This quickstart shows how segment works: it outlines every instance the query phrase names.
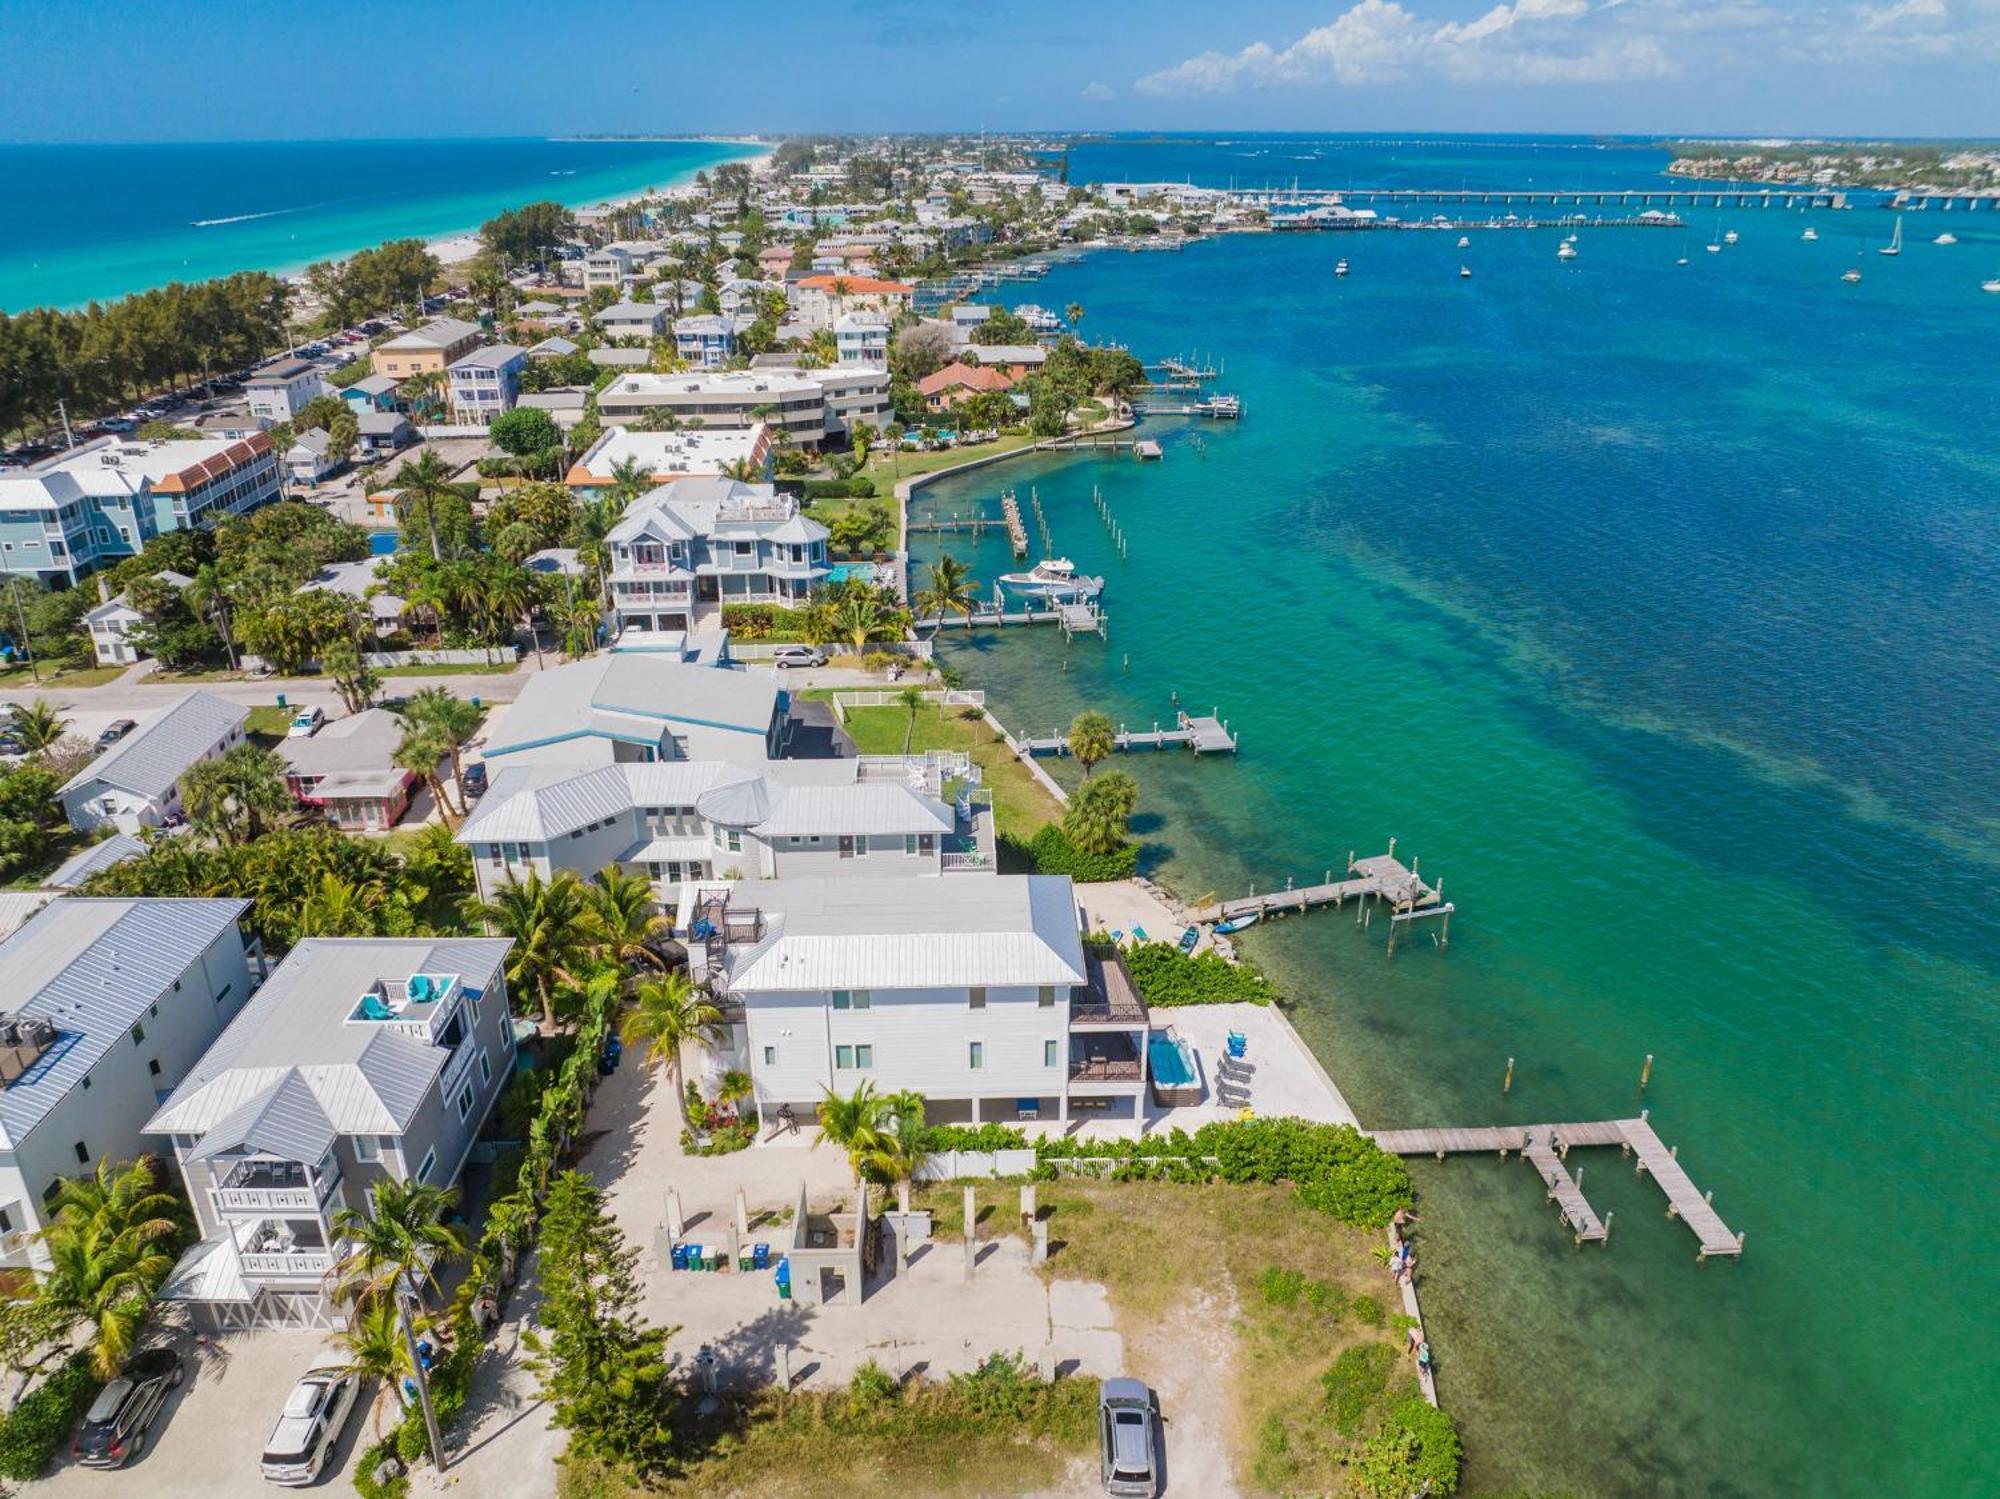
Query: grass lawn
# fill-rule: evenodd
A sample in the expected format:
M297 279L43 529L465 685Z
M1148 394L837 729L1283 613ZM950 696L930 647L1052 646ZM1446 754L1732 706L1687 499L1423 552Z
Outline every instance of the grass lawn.
M85 688L99 686L114 680L126 670L126 666L110 665L73 668L43 662L40 667L41 685L49 687ZM13 690L32 689L35 685L35 675L24 663L0 667L0 689Z
M378 675L384 679L473 675L503 675L518 669L518 659L515 663L500 662L491 664L465 662L395 666L378 669Z
M997 834L1027 840L1042 826L1060 819L1062 807L1016 758L975 709L954 708L947 710L937 703L924 703L917 711L910 741L911 753L935 749L965 750L984 772L984 785L993 791ZM863 754L902 754L910 716L902 706L850 709L845 729Z
M1390 1407L1416 1389L1415 1373L1404 1354L1394 1282L1372 1251L1382 1240L1301 1206L1288 1185L1057 1181L1038 1184L1038 1209L1050 1225L1049 1277L1096 1281L1107 1288L1122 1331L1173 1327L1204 1291L1212 1307L1233 1307L1234 1357L1215 1372L1218 1389L1226 1392L1230 1444L1246 1487L1283 1493L1349 1493L1342 1458L1351 1438L1374 1430ZM995 1182L974 1187L982 1236L1019 1232L1019 1185ZM913 1203L932 1210L934 1236L962 1238L962 1183L914 1192ZM1324 1377L1337 1366L1338 1403Z
M147 680L161 683L238 681L247 680L246 674L241 669L232 669L225 664L217 666L197 668L189 670L169 670L156 666Z
M1031 435L1003 436L992 442L939 450L934 452L905 452L894 456L886 449L872 450L866 472L884 493L893 493L893 485L900 480L916 477L977 459L1026 447L1038 440Z
M282 708L271 705L264 705L251 708L245 726L246 735L255 740L274 742L284 739L295 712L293 708Z

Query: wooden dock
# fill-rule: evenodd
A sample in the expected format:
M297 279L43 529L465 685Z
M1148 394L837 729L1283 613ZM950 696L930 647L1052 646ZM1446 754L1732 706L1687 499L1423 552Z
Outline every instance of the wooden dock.
M1668 1199L1667 1217L1682 1219L1698 1238L1698 1262L1715 1257L1736 1257L1742 1253L1745 1235L1731 1231L1712 1205L1712 1194L1699 1191L1677 1158L1677 1150L1663 1145L1644 1110L1636 1119L1462 1128L1372 1131L1371 1136L1384 1151L1401 1156L1435 1155L1440 1161L1449 1153L1494 1153L1503 1158L1518 1150L1534 1166L1578 1243L1607 1241L1611 1219L1600 1220L1581 1192L1581 1168L1573 1177L1565 1164L1571 1148L1617 1146L1623 1155L1636 1157L1636 1172L1651 1175Z
M1003 519L1008 532L1013 553L1017 557L1025 557L1028 552L1028 537L1022 518L1016 495L1013 490L1006 490L1001 497Z
M1286 889L1211 904L1196 911L1192 919L1198 923L1233 921L1253 914L1260 918L1342 906L1350 898L1364 903L1357 914L1357 925L1369 925L1375 906L1387 906L1391 922L1391 953L1398 924L1435 917L1440 919L1439 945L1448 944L1449 918L1456 907L1442 900L1442 880L1433 886L1420 879L1415 861L1407 868L1395 856L1395 839L1391 839L1386 854L1357 859L1350 852L1345 879L1334 880L1329 869L1322 883L1295 888L1288 882Z
M1113 736L1113 750L1120 752L1190 748L1197 754L1234 753L1238 750L1238 737L1229 731L1227 723L1214 714L1196 717L1181 712L1173 729L1162 729L1156 720L1151 731L1129 731L1121 724ZM1044 737L1016 736L1014 742L1030 755L1066 756L1070 753L1067 736L1058 731Z

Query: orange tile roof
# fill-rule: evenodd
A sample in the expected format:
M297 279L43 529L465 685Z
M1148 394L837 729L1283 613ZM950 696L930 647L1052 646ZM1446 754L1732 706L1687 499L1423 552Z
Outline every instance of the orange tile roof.
M211 458L164 476L153 484L154 491L165 493L185 493L251 462L257 457L272 450L272 442L267 433L258 432L246 439L233 443Z
M823 273L801 279L796 285L817 290L831 290L837 282L844 284L846 295L888 294L912 295L915 286L900 282L832 273Z
M960 387L977 391L1007 391L1016 383L1004 371L993 367L969 365L961 361L955 361L919 381L917 388L922 396L929 397L951 389Z

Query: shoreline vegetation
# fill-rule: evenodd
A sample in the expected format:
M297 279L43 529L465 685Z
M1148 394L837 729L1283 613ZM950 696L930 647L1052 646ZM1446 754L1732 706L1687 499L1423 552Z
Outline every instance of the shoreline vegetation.
M1787 142L1677 141L1669 146L1674 158L1665 168L1666 176L1693 180L1918 192L2000 192L2000 146L1990 142Z

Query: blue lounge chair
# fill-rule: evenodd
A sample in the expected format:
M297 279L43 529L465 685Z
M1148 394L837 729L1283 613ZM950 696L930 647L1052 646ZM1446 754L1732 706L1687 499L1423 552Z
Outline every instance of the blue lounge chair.
M1146 943L1151 940L1145 929L1141 926L1135 924L1133 931L1134 940L1139 943Z

